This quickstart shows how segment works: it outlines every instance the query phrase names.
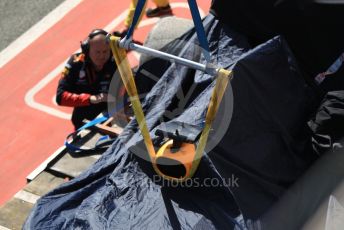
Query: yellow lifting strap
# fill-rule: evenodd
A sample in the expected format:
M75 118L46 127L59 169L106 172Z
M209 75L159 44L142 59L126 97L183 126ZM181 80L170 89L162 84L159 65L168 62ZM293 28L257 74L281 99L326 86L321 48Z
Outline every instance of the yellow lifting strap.
M166 179L172 180L180 182L192 177L197 169L205 148L213 120L214 120L219 106L224 94L229 81L232 76L232 72L228 70L222 69L218 70L216 83L211 96L205 120L205 125L201 134L200 138L192 164L191 168L186 176L179 178L177 178L166 175L160 171L156 164L156 153L151 139L137 91L133 75L127 58L127 54L125 49L119 47L120 37L110 36L110 46L123 82L129 95L129 96L134 112L136 118L148 152L154 169L159 175Z
M229 81L232 76L232 71L227 70L223 69L218 70L218 74L216 79L216 83L211 96L205 120L205 126L201 134L199 142L197 147L195 156L190 173L191 177L193 176L198 166L206 146L207 141L213 120L214 120L220 104L227 87Z
M130 101L131 101L133 110L139 126L142 135L147 149L150 156L151 160L153 160L155 156L155 152L146 122L145 118L140 101L138 95L136 86L129 62L127 58L127 54L125 49L121 48L118 45L121 37L110 36L110 46L120 74L121 78L126 89L128 93Z

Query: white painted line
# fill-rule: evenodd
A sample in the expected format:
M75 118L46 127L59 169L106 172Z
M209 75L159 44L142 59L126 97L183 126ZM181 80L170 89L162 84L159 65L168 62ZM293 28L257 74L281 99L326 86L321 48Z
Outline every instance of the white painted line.
M71 116L69 113L63 112L59 110L49 106L36 102L34 98L34 95L42 89L54 79L62 70L65 64L65 62L63 62L41 80L32 88L27 92L24 99L27 105L38 110L42 111L54 116L64 119L70 120Z
M137 27L139 28L144 27L148 25L150 25L156 23L161 19L156 17L154 18L149 18L141 21Z
M12 230L3 226L0 226L0 230Z
M54 94L51 100L52 104L56 106L58 106L57 102L56 101L56 94Z
M109 32L115 28L123 21L124 21L128 13L128 10L123 11L117 18L116 18L109 24L104 28L104 30Z
M41 172L45 170L49 163L62 153L67 148L64 146L62 146L59 148L43 162L32 172L26 177L27 181L31 181L35 179Z
M1 68L33 42L38 38L51 27L64 17L64 16L80 3L83 0L66 0L44 17L37 23L24 33L3 50L1 51L0 56L0 68Z
M26 191L25 190L21 190L15 194L14 197L16 198L32 204L33 204L37 203L35 202L41 197L37 195Z

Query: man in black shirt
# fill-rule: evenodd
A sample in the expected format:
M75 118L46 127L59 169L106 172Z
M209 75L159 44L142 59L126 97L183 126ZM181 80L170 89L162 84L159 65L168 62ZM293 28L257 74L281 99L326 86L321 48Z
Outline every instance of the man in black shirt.
M81 43L81 48L82 52L72 55L66 64L62 73L62 75L58 85L56 100L59 105L74 107L72 118L72 122L76 130L83 125L83 119L93 119L100 113L106 109L107 104L108 92L111 80L117 68L116 64L111 55L111 51L109 45L106 41L107 32L101 29L95 29L89 34L87 39Z

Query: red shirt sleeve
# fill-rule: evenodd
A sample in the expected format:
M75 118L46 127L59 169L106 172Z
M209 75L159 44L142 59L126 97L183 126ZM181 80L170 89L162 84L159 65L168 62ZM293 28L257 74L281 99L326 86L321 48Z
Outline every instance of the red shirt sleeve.
M75 107L80 106L86 106L90 105L90 94L83 93L81 94L77 94L66 91L64 91L61 96L61 100L60 105L65 106Z
M61 74L61 77L57 89L56 97L56 101L58 105L73 107L87 106L90 105L90 94L81 92L75 93L75 89L76 87L75 82L78 76L81 67L83 63L83 54L76 54L72 55L66 64L64 69Z

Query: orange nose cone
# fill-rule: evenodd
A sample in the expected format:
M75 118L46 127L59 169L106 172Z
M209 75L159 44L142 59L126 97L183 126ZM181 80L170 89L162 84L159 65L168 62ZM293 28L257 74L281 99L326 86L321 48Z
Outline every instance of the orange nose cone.
M165 178L182 180L181 179L188 178L191 170L192 164L194 160L196 149L194 144L188 143L182 143L179 149L170 150L173 145L173 140L169 140L159 149L155 158L155 164L159 174Z

